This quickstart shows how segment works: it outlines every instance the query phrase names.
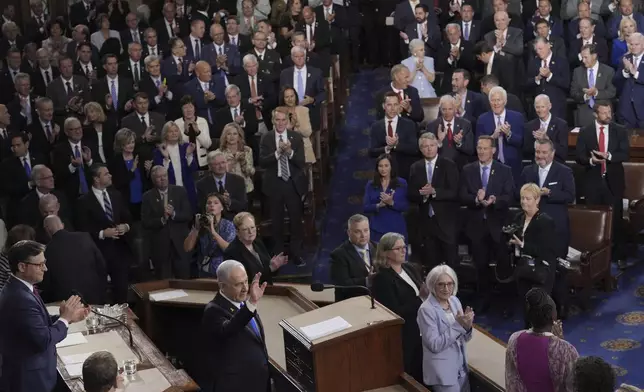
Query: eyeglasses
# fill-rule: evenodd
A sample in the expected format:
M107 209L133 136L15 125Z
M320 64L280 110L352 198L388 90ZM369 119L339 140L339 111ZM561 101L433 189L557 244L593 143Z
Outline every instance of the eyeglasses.
M453 288L454 286L454 282L449 282L447 283L443 282L439 282L441 283L437 283L437 287L441 289L448 288Z
M38 263L22 262L25 264L36 266L38 268L42 269L46 268L46 262Z

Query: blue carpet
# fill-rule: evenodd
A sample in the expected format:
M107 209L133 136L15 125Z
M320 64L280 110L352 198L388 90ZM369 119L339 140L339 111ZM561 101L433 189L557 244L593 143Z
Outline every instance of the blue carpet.
M321 244L315 258L316 262L313 266L313 280L329 282L329 253L346 239L346 221L353 214L362 212L362 197L366 182L371 176L373 169L373 159L368 158L369 136L369 127L375 119L375 110L373 106L373 94L388 83L388 70L381 69L373 72L362 72L355 77L345 109L346 114L345 123L338 131L339 142L326 210L321 225ZM596 355L602 357L614 366L619 377L617 381L644 387L644 373L642 363L644 352L641 346L644 339L644 265L640 264L626 271L620 278L618 291L610 293L597 292L592 299L592 304L588 312L572 314L564 324L565 338L575 346L581 355ZM502 340L507 341L511 333L522 328L522 322L519 318L505 319L498 313L492 312L488 315L476 317L476 323L483 327ZM644 259L644 252L637 259Z

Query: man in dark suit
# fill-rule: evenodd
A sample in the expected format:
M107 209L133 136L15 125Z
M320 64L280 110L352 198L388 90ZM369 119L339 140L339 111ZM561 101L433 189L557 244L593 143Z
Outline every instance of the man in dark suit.
M70 117L65 120L64 127L64 131L67 136L68 140L60 143L55 146L53 152L53 171L55 175L58 189L64 192L67 198L70 202L74 202L79 196L88 192L89 188L86 175L86 172L92 164L92 156L98 156L95 146L89 146L82 142L83 130L80 121L74 117Z
M330 31L331 51L332 54L338 54L345 53L346 46L344 40L343 28L348 25L345 7L334 4L332 0L323 0L321 5L314 8L315 16L315 20L321 23L326 23Z
M249 278L242 264L233 260L226 260L217 268L217 277L220 287L214 299L207 304L202 319L202 379L199 383L204 391L238 391L269 392L271 388L269 368L269 359L266 346L266 339L263 326L257 311L257 307L264 293L267 283L260 284L260 272L253 278L249 288Z
M69 324L83 320L89 311L82 304L78 296L72 296L61 303L58 316L50 316L35 286L42 281L47 268L45 263L44 246L34 241L21 241L9 249L7 256L12 274L0 296L0 354L3 360L1 365L0 390L22 392L54 390L57 381L56 358L56 344L66 338Z
M494 19L495 30L484 33L484 42L494 48L495 52L508 56L509 59L514 60L520 60L523 54L524 44L523 27L517 28L511 26L510 21L509 14L504 11L495 12L493 17Z
M462 38L459 24L451 23L446 28L447 41L443 42L438 51L436 58L436 70L443 72L442 84L439 89L441 93L447 93L452 91L452 76L455 71L460 69L467 70L473 70L476 64L476 60L473 53L473 43Z
M526 74L526 87L534 92L535 95L544 94L549 97L553 107L553 113L556 117L565 118L567 105L566 101L570 85L570 79L569 66L564 58L555 58L550 45L544 38L538 37L534 42L534 48L538 57L528 63L528 68Z
M204 209L208 196L212 193L218 193L223 196L227 213L227 218L232 219L236 214L247 210L248 202L246 191L245 181L242 177L232 173L227 172L228 163L225 154L221 152L213 151L208 154L208 167L211 175L207 175L200 179L196 184L198 205L200 210Z
M208 122L212 130L214 126L215 111L225 105L225 85L221 79L216 81L212 78L211 67L206 61L201 61L197 63L195 70L196 72L196 77L185 84L183 89L185 94L192 96L196 111L197 116L205 118Z
M71 27L73 28L78 25L84 25L89 26L90 32L91 33L97 30L96 17L97 16L95 3L91 0L84 0L73 4L70 6L69 17Z
M594 28L594 32L597 37L603 39L608 39L608 31L604 22L603 18L596 15L592 15L589 5L585 2L580 2L577 6L577 18L569 21L568 28L568 43L579 37L580 32L579 25L582 19L589 19L592 21ZM593 8L595 5L593 2Z
M202 59L208 62L212 67L212 72L218 83L222 83L225 85L241 71L241 60L239 51L237 46L225 42L225 32L222 26L218 24L213 24L210 28L210 35L213 43L203 47Z
M536 36L538 38L540 37L546 40L549 45L550 46L555 58L561 58L566 59L568 58L568 54L564 40L562 37L552 34L551 30L551 24L547 21L543 19L537 21L535 26ZM532 40L530 45L528 46L532 48L532 51L526 51L526 55L530 53L537 57L536 52L534 49L534 40Z
M25 35L28 42L41 43L47 36L46 25L50 22L44 12L43 3L34 2L30 4L31 14L29 20L24 27Z
M45 158L38 154L30 154L29 149L29 136L25 133L15 133L10 136L11 140L11 148L13 153L13 157L9 157L2 161L0 165L0 187L3 195L9 198L7 206L7 215L5 219L8 227L11 227L18 222L18 213L21 199L28 193L32 186L31 181L31 173L34 166L38 164L45 164Z
M604 101L597 101L594 107L596 119L595 123L580 130L576 146L577 162L584 167L583 181L584 187L582 191L587 205L607 205L613 207L613 259L618 261L620 267L624 266L625 252L625 239L622 222L623 208L623 198L625 186L625 177L623 163L629 161L629 136L626 128L612 121L612 114L611 103Z
M103 57L103 67L106 73L105 77L98 80L93 83L91 88L92 96L92 100L99 103L109 115L114 116L118 118L123 117L132 110L132 99L135 93L133 82L131 78L122 77L118 75L118 59L116 55L108 54Z
M182 86L194 77L196 65L194 59L191 57L187 56L185 45L181 39L177 37L175 37L170 40L169 44L170 52L161 63L161 73L167 80L168 86L173 90L178 86ZM178 90L181 91L180 87Z
M82 294L85 301L90 304L107 304L107 276L106 261L103 255L88 233L67 231L60 217L53 215L45 217L43 225L47 234L51 239L47 244L45 252L48 272L45 277L42 286L42 296L46 302L58 302L68 297L70 293L76 291ZM111 270L110 275L113 285L116 285L115 278ZM115 263L121 260L110 260Z
M93 83L98 78L104 76L104 69L99 65L100 63L92 53L93 44L87 42L83 42L78 44L77 50L69 57L77 60L73 60L73 74L84 77L89 83ZM96 53L96 57L98 57L98 53Z
M89 170L89 177L92 182L91 191L79 198L77 205L77 214L78 230L89 233L107 262L107 270L111 278L113 299L117 303L127 303L128 279L129 270L132 259L132 253L128 245L128 240L130 229L130 220L129 206L124 204L121 194L111 187L112 183L111 175L105 165L97 163L91 166Z
M644 52L644 36L640 33L634 33L628 37L628 43L629 53L624 56L614 76L613 81L617 89L619 101L618 107L616 112L619 122L629 128L644 128L644 105L640 104L644 101L644 61L642 61Z
M310 66L320 69L325 78L329 77L330 67L330 57L325 57L309 50L308 49L308 44L305 33L296 30L291 37L291 47L295 46L299 46L306 51L305 63ZM288 50L289 54L282 59L282 67L286 68L294 66L292 58L290 54L290 47Z
M583 64L582 51L586 45L592 45L600 63L607 64L609 63L609 49L605 38L598 36L595 32L595 26L591 18L585 18L579 21L579 36L570 41L570 49L568 52L568 59L571 69L574 69Z
M507 56L496 53L491 45L483 41L482 41L475 45L474 54L478 60L483 63L483 76L494 75L498 79L499 85L512 94L516 94L520 93L522 83L517 78L515 71L515 62Z
M415 7L414 12L415 16L415 20L405 26L403 31L407 38L403 41L407 44L415 39L421 39L424 43L425 51L425 55L433 58L439 49L441 38L441 33L439 25L429 23L427 17L428 19L430 13L428 4L418 3ZM407 45L401 45L402 57L403 59L409 57L409 50Z
M72 31L72 41L68 42L65 54L68 57L75 59L81 54L80 49L82 44L84 43L88 45L87 47L89 51L89 57L93 63L99 63L100 61L98 48L89 42L90 40L90 32L89 28L85 25L81 24L74 27Z
M270 79L259 72L259 64L255 55L250 53L243 57L243 64L244 72L240 73L234 80L234 84L239 87L242 99L242 102L247 102L255 107L256 117L258 122L258 126L266 128L266 123L268 123L271 116L272 111L277 104L277 95L275 91L275 86Z
M459 24L461 28L462 34L463 39L468 42L472 43L472 45L479 41L482 37L481 22L480 20L474 20L475 9L473 5L466 3L462 3L461 7Z
M366 287L370 286L375 272L373 263L376 256L376 247L374 243L370 241L370 230L368 218L363 215L357 214L350 217L347 224L347 233L349 238L345 241L330 254L331 261L330 265L331 283L338 286L353 286L357 285ZM335 288L335 302L354 297L364 295L364 291L358 289L344 288Z
M288 131L288 109L277 107L273 113L273 130L263 135L260 143L259 164L264 170L262 182L262 192L268 198L269 212L272 223L272 236L274 243L273 254L279 254L283 252L289 256L289 261L298 266L303 266L304 262L301 257L303 236L303 200L308 188L308 181L305 163L303 139L298 132ZM288 212L288 217L290 224L290 240L288 254L285 249L284 240L285 205Z
M317 19L316 14L312 7L306 6L302 10L302 21L295 26L295 30L304 32L306 35L307 41L309 45L309 50L313 51L324 57L330 56L331 37L331 33L329 25L326 21Z
M2 36L0 39L0 56L5 56L10 48L15 47L19 50L22 51L24 47L27 42L26 38L20 35L20 29L15 22L11 21L3 24L2 27Z
M163 5L163 17L158 20L154 23L152 25L158 36L158 41L162 47L166 48L171 38L179 37L187 35L188 27L186 22L182 20L178 20L176 17L176 7L174 3L167 3Z
M481 114L490 110L490 103L488 97L490 90L495 87L500 86L498 78L495 75L491 74L483 76L480 80L480 87L482 98L483 106L483 110ZM507 101L506 108L513 111L521 113L526 118L526 111L523 103L518 96L512 93L506 91L507 93Z
M16 93L14 98L7 104L7 108L12 119L12 123L20 130L24 129L34 121L37 117L35 101L36 97L31 90L31 79L28 73L19 73L15 79L15 87Z
M190 275L190 260L183 247L183 243L189 232L188 224L192 218L192 209L185 188L168 184L168 171L162 166L154 166L151 171L151 177L154 187L143 194L141 219L143 228L147 231L150 256L157 279L165 279L173 277L180 279L187 279Z
M557 16L552 14L552 5L550 0L538 0L538 8L534 14L530 18L526 24L524 32L524 39L527 41L531 40L536 37L535 33L536 29L536 23L541 20L546 21L549 25L551 33L554 36L565 38L564 31L564 27L562 21Z
M139 25L138 16L133 12L129 12L126 17L125 20L127 27L125 30L120 31L120 39L122 46L124 52L127 51L130 43L135 42L140 44L144 42L144 29Z
M423 122L424 116L424 112L421 105L419 94L417 89L409 84L411 77L410 70L405 66L401 64L393 66L390 73L392 82L387 86L376 93L375 98L377 112L375 118L380 119L385 118L385 113L383 105L384 97L388 92L393 92L400 97L400 105L402 108L401 117L407 118L417 123Z
M242 55L248 53L252 48L252 44L251 39L248 35L240 34L239 31L239 23L236 18L227 18L226 21L226 34L225 41L238 48L238 52ZM260 24L258 21L258 28L259 28Z
M416 36L409 36L405 34L406 27L418 21L417 12L419 12L417 8L421 5L425 5L425 7L421 8L424 14L424 18L426 25L426 30L430 31L438 26L438 21L434 9L434 3L427 0L417 2L403 1L395 5L394 24L399 36L397 47L400 47L400 53L402 53L404 58L406 58L407 52L407 45L404 44L405 40L411 41L413 39L418 37ZM381 7L385 4L379 4L377 8L389 8L387 7ZM434 35L436 33L432 34L434 39L439 38ZM384 39L379 42L382 46ZM385 16L390 16L391 12Z
M471 243L470 253L478 271L478 289L481 300L477 312L485 312L490 304L490 285L494 276L489 267L490 261L495 260L499 269L509 268L509 257L507 239L502 238L502 228L508 218L509 206L514 198L514 181L511 168L493 159L496 152L496 140L490 136L485 135L479 137L477 144L478 161L469 164L464 167L462 172L459 192L461 203L467 206L464 224L464 230Z
M466 164L472 161L475 156L475 147L474 134L471 123L464 118L455 117L457 106L456 99L451 96L447 95L440 98L439 106L440 114L438 118L427 125L426 131L435 135L438 142L438 151L441 157L447 158L454 162L459 170Z
M233 122L239 125L244 132L246 145L250 146L254 149L257 148L256 135L258 128L257 116L255 111L255 107L249 103L242 103L241 98L240 90L236 85L232 84L226 87L225 93L227 105L216 112L214 120L214 132L211 132L211 137L220 138L225 125Z
M143 149L142 153L147 156L151 156L153 150L161 134L165 121L164 115L157 112L149 111L149 99L146 93L140 92L135 95L134 102L134 111L122 119L121 123L122 127L130 129L136 134L138 147Z
M190 33L187 37L183 38L184 45L186 46L186 52L188 56L198 61L205 58L202 56L205 43L203 39L205 31L205 24L203 20L199 19L191 20L190 29Z
M140 81L146 76L145 66L142 57L142 49L140 43L133 42L128 45L128 58L118 64L118 75L122 77L133 81L134 91L138 91Z
M280 73L282 69L280 55L277 51L267 48L267 38L266 34L260 31L256 31L253 36L253 48L250 53L254 54L258 60L259 64L259 73L272 82L277 82L280 78Z
M534 158L535 140L551 140L555 149L555 159L561 163L565 163L568 155L568 136L569 128L565 120L554 116L551 112L552 105L548 96L544 94L539 94L534 101L534 106L537 118L525 124L525 128L523 153L523 157L526 161Z
M6 69L4 69L0 75L0 104L6 105L14 99L16 91L14 81L16 76L21 72L22 62L22 54L20 50L12 46L7 53L6 58Z
M11 145L10 133L16 129L11 125L11 117L8 110L6 106L0 103L0 161L12 156Z
M177 108L172 104L177 101L174 92L170 90L167 84L165 83L161 73L160 59L158 56L148 55L144 61L146 73L142 78L139 84L139 92L145 93L149 98L149 110L165 114L169 118L174 118L173 113L177 112Z
M146 57L149 55L154 55L158 56L162 59L166 57L170 54L170 50L165 42L163 46L158 43L158 38L156 30L152 27L148 27L144 32L144 38L145 42L142 43L143 51L142 57Z
M83 105L91 101L91 89L88 80L82 76L73 75L73 62L71 58L64 57L59 60L60 77L53 80L47 87L47 97L51 98L56 119L62 124L65 119L70 116L79 115L83 114Z
M424 133L419 140L419 147L424 158L411 166L409 178L409 187L408 196L410 201L419 205L419 215L418 226L420 233L418 237L421 241L414 247L420 251L425 270L430 270L435 266L444 262L451 266L456 266L458 262L457 236L458 220L454 218L458 214L459 202L458 196L459 186L459 175L457 166L452 160L438 155L439 145L439 139L432 133Z
M57 67L51 67L50 60L51 54L46 48L40 48L37 52L38 61L34 71L30 73L33 87L33 91L36 96L45 96L46 94L47 87L54 79L58 77L60 73Z
M458 95L457 101L459 101L461 106L459 112L460 116L471 122L473 127L475 126L477 117L486 111L487 103L487 99L485 95L476 92L472 90L474 85L470 86L470 83L473 83L472 74L466 69L459 68L453 71L451 79L451 91L454 96Z
M55 183L52 171L46 165L33 165L31 174L33 185L31 190L21 201L19 211L18 223L26 224L30 226L35 227L42 223L42 217L39 211L39 203L41 198L48 194L52 194L56 197L59 204L58 210L58 214L64 222L71 222L72 216L69 204L64 193L59 190L55 189Z
M494 8L494 12L482 19L481 24L481 37L483 38L490 32L494 33L495 30L500 28L497 25L495 16L499 12L506 12L508 16L508 25L513 28L515 32L523 33L524 26L522 18L517 14L508 10L508 2L504 0L496 0L493 2Z
M397 165L399 176L405 179L409 178L409 171L410 167L418 158L419 154L417 138L417 127L412 121L398 115L400 111L400 103L399 96L393 92L387 92L384 97L382 104L385 112L385 117L373 123L370 132L370 144L369 153L370 157L375 158L383 154L391 154L394 164Z

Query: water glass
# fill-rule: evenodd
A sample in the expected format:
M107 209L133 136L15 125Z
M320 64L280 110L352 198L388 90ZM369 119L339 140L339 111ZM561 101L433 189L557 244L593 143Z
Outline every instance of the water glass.
M137 363L136 359L128 359L123 361L123 367L124 371L127 376L131 376L135 374L137 370Z
M90 314L85 320L87 329L91 331L94 330L98 329L100 326L100 318L92 314Z

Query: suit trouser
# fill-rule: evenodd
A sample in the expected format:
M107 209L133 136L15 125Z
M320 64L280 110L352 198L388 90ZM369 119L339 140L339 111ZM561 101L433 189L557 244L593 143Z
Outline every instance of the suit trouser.
M502 237L498 243L491 235L488 225L484 224L479 228L482 235L478 238L471 238L471 252L473 260L477 270L479 293L488 294L492 282L495 277L489 265L493 258L496 262L497 266L509 266L509 250L507 245Z
M275 182L275 187L267 197L269 202L269 212L272 222L272 233L274 244L273 249L275 255L285 251L284 241L285 205L287 211L290 224L290 232L289 255L292 260L302 255L301 254L303 239L303 226L302 222L303 214L303 203L301 197L297 192L292 178L287 181L279 179Z
M445 232L440 226L438 219L435 215L433 217L425 216L420 219L421 237L422 265L430 269L442 263L446 263L453 268L458 264L458 248L455 236Z
M594 188L592 192L587 192L585 196L585 202L589 205L603 205L612 206L613 210L612 220L613 228L612 240L613 242L612 256L614 260L619 260L626 257L625 250L626 241L625 237L625 233L623 229L623 211L622 192L615 193L611 190L605 177L602 177L601 186Z
M113 241L112 246L101 248L106 263L107 271L110 277L112 286L112 296L115 303L126 303L127 299L129 283L129 271L131 259L124 239L113 240L109 239L105 239L102 241Z

